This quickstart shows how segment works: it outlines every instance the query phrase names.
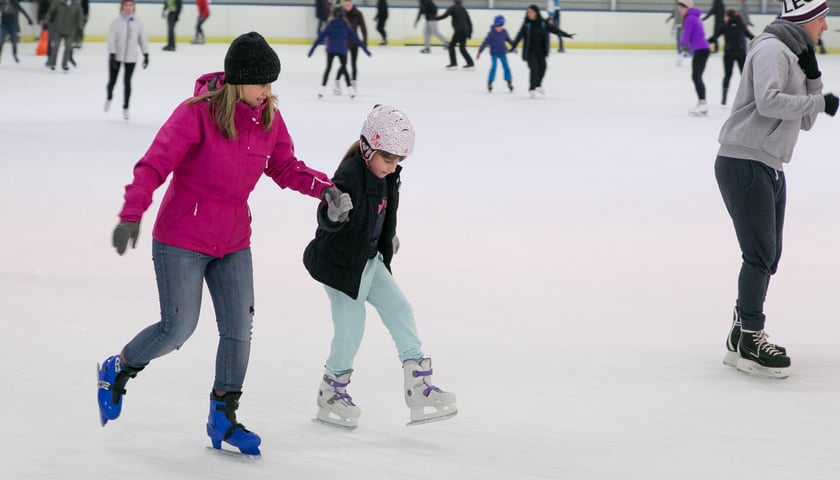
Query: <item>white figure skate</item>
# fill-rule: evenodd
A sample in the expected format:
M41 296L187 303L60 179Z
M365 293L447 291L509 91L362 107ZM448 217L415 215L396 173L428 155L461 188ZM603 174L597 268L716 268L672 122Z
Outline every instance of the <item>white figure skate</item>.
M350 395L346 392L346 388L349 383L352 370L338 377L327 368L324 372L319 388L317 401L318 409L316 420L321 423L348 429L355 429L358 425L358 419L361 414L361 409L354 404Z
M452 418L457 414L458 410L455 404L456 398L455 394L444 391L432 384L431 358L424 358L419 361L413 360L407 360L403 364L405 383L404 393L406 403L411 412L410 416L411 420L407 425L414 425L433 422Z

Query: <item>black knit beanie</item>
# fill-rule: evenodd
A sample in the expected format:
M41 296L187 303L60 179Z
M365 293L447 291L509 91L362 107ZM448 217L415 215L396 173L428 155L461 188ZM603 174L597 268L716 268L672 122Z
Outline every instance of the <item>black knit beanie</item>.
M260 85L272 83L278 78L281 66L278 56L261 35L255 32L239 35L231 44L227 52L224 63L225 83L236 85Z

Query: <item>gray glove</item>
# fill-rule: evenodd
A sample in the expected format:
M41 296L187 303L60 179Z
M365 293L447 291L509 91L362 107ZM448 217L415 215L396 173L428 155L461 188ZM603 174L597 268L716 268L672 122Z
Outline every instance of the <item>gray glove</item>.
M396 255L400 247L400 243L398 235L394 235L392 243L393 247L393 254Z
M349 217L349 212L353 209L352 201L349 194L341 192L336 186L324 188L322 197L327 203L327 216L331 222L342 223L348 221Z
M123 255L126 251L129 239L132 239L132 248L136 248L137 239L138 239L140 222L121 222L114 228L112 243L119 255Z

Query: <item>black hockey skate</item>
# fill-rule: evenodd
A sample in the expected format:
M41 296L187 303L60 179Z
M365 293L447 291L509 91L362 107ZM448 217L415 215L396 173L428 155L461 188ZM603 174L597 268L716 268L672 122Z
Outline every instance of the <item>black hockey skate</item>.
M788 369L791 363L788 356L774 345L767 342L765 331L742 331L738 346L739 358L736 364L738 370L749 374L758 376L783 379L789 376Z

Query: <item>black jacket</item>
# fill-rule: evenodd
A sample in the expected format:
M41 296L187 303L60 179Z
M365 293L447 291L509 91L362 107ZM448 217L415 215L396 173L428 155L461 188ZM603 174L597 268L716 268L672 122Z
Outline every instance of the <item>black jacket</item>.
M707 40L713 44L719 36L723 35L725 39L725 52L729 52L735 54L746 54L747 38L751 39L755 36L742 23L732 22L731 21L720 26L712 37Z
M434 21L437 14L437 7L433 0L419 0L419 9L415 24L419 21L421 17L425 18L428 22L430 20Z
M457 2L451 6L441 15L436 18L438 20L442 20L450 16L452 17L451 23L454 32L459 33L465 33L469 39L470 38L473 30L470 17L467 11L460 2Z
M529 53L540 54L544 56L548 56L549 48L549 33L553 33L561 37L573 38L573 36L547 22L543 19L530 20L526 19L513 41L512 50L516 48L520 41L524 39L522 50L523 60L527 60Z
M341 191L350 194L353 205L348 221L344 223L332 223L326 215L327 205L323 202L319 205L317 214L318 224L315 237L305 249L303 259L306 268L314 279L346 294L357 300L362 273L368 258L368 248L375 228L378 207L386 193L388 199L382 231L379 238L378 249L383 256L383 262L390 272L390 263L393 256L393 239L395 235L397 219L396 215L399 202L400 166L383 180L376 177L367 167L359 151L343 160L332 180Z

